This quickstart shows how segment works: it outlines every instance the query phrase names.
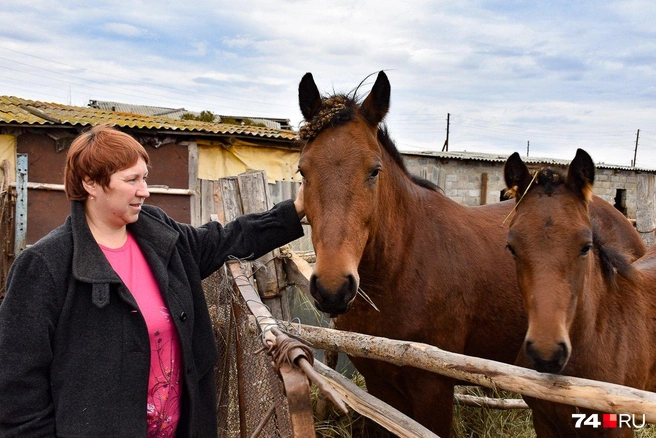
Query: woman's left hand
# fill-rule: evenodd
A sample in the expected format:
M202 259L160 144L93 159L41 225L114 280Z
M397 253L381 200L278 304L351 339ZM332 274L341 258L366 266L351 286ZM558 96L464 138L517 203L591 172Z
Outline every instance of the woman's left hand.
M303 188L303 183L301 183L301 184L298 191L296 199L294 202L295 208L298 215L299 219L302 219L305 215L304 205Z

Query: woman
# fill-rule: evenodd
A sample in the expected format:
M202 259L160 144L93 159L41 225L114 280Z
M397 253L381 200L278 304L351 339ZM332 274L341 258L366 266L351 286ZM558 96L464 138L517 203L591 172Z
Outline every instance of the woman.
M14 261L7 280L6 295L0 309L0 436L121 437L216 437L214 369L218 354L200 280L218 269L228 257L255 258L304 234L299 220L303 215L302 190L295 202L283 201L268 212L243 216L223 227L215 221L197 228L174 221L159 208L146 205L149 155L133 137L106 126L97 126L77 137L69 149L65 171L65 188L72 210L65 223L25 251Z

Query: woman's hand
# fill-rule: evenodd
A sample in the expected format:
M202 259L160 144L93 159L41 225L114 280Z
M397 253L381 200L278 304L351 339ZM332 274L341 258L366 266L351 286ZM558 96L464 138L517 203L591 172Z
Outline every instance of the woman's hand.
M299 220L303 218L305 215L304 205L303 188L303 183L301 183L301 184L298 191L296 199L294 202L295 208L299 218Z

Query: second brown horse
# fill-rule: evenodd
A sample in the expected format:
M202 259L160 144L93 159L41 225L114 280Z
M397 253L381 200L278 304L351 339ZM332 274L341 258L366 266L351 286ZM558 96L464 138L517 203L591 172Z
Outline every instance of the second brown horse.
M518 204L508 232L507 245L515 259L517 275L528 317L528 328L518 364L531 367L542 372L558 373L619 384L652 391L656 390L656 247L652 246L645 256L631 264L629 257L604 238L603 224L589 214L595 171L593 161L585 151L579 149L566 175L548 168L532 174L516 153L507 160L504 169L505 182L515 195ZM601 436L634 436L629 426L603 429L603 425L576 424L572 415L580 411L589 415L594 413L568 405L525 398L533 412L533 421L538 437ZM596 412L599 422L603 418Z
M513 206L512 201L471 208L463 206L449 199L430 183L416 178L407 172L400 154L381 123L388 111L390 102L390 84L385 73L380 72L368 96L362 102L353 95L321 96L311 74L306 74L299 84L299 104L306 122L300 133L304 145L298 165L304 179L304 201L317 259L311 282L311 291L318 309L337 317L337 329L430 344L447 350L509 363L514 362L526 332L526 320L510 254L505 250L507 226L502 225ZM362 358L350 358L365 379L369 392L407 414L443 437L448 437L451 431L454 380L412 367L401 367ZM615 232L610 237L640 255L646 250L637 233L624 217L604 200L593 198L591 213ZM378 310L357 294L359 288L372 300Z

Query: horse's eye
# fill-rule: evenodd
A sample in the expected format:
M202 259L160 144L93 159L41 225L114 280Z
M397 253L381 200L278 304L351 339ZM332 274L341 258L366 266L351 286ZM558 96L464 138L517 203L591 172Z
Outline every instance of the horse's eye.
M381 169L379 168L377 168L373 170L370 175L370 178L373 179L377 178Z
M516 257L516 253L513 247L509 244L507 244L506 247L509 251L513 257Z
M585 245L584 245L581 251L580 255L583 256L587 256L589 253L593 246L593 245L589 243Z
M305 176L303 172L299 167L297 170L297 171L301 176L304 180L305 178Z

